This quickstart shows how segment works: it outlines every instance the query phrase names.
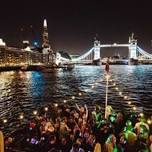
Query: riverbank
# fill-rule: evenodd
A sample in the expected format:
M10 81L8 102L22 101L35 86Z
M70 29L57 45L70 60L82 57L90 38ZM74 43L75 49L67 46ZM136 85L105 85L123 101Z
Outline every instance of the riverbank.
M46 71L48 71L54 69L60 69L58 68L65 69L70 69L70 70L74 68L74 64L70 64L68 65L62 65L58 66L54 65L46 65L48 66L42 65L31 65L17 66L0 66L0 72L7 71L19 71L17 70L24 71L43 71L41 72Z
M12 71L16 70L16 71L21 69L21 67L19 66L10 66L6 67L0 66L0 72L7 71Z

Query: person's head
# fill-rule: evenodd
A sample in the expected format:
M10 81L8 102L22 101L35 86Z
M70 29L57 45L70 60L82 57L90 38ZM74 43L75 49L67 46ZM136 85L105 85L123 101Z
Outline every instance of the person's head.
M76 111L74 114L74 117L78 119L79 117L79 115Z
M54 148L52 148L52 149L47 152L57 152L59 151Z
M66 112L70 112L70 109L68 108L65 109Z
M67 117L64 117L63 120L66 124L68 121Z
M61 117L57 117L55 120L56 124L58 122L61 122Z
M80 108L80 112L83 113L84 113L85 110L83 106L81 107Z
M112 137L112 142L114 146L116 143L116 138L113 134Z
M61 140L62 145L66 145L67 141L66 138L63 137Z
M62 110L63 109L57 109L57 113L60 114L61 114Z
M74 121L73 117L71 115L70 118L67 120L71 123L75 122Z
M60 122L56 122L54 125L55 130L56 129L60 128Z
M152 134L151 136L150 134L149 139L150 144L152 144Z
M124 144L126 140L125 139L125 135L121 135L120 139L120 143L123 144Z
M74 143L72 147L73 152L78 152L79 150L79 144L75 143Z
M116 143L116 139L115 134L114 136L113 134L109 136L106 142L107 143L112 143L114 146Z
M50 144L54 144L56 141L56 136L52 135L52 137L51 135L49 139L50 143Z
M117 121L123 121L124 117L123 119L123 115L120 111L117 115Z
M70 134L70 140L72 140L73 142L74 138L74 134Z
M78 121L78 123L82 123L83 122L82 118L79 118Z
M81 145L82 143L82 138L81 137L77 138L76 143L76 144Z
M90 134L88 140L87 138L87 142L90 144L94 144L93 143L95 139L95 136L92 134Z
M8 137L8 143L10 143L8 144L13 143L13 138L12 137Z

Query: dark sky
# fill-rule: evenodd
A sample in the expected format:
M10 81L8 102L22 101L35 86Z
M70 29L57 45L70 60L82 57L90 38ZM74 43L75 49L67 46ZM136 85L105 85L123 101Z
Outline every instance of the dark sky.
M1 20L0 23L0 36L4 39L7 44L12 46L21 45L21 41L24 39L28 39L32 40L36 39L40 40L41 38L43 20L45 17L48 21L49 33L49 38L52 46L56 51L63 50L72 53L82 53L92 47L93 43L93 38L97 32L98 36L99 35L101 43L128 43L128 36L133 32L134 32L140 46L150 52L152 52L152 46L151 42L152 38L152 11L150 1L144 0L139 1L135 0L93 0L37 0L26 1L22 0L19 1L15 0L6 0L1 4L0 13ZM29 28L31 24L33 28ZM23 31L20 29L23 28Z

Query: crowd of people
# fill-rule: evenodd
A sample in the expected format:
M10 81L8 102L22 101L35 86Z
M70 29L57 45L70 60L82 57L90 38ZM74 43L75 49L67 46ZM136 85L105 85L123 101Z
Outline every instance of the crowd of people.
M93 110L88 110L87 105L80 105L70 106L63 104L56 106L52 105L47 108L40 109L39 113L29 120L26 126L17 131L5 139L5 150L8 151L18 150L21 152L23 151L28 152L152 152L152 129L150 123L148 124L146 119L143 114L139 114L135 113L125 114L122 112L115 112L111 106L107 106L106 111L106 120L104 112L101 107L96 105Z

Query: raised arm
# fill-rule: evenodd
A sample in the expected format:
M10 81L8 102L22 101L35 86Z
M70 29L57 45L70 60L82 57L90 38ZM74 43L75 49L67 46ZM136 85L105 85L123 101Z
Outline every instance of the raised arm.
M77 109L80 111L80 109L77 103L75 104Z
M84 105L86 112L86 119L88 119L88 108L86 104L85 103L85 107Z

